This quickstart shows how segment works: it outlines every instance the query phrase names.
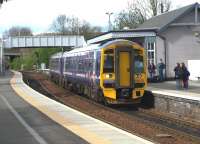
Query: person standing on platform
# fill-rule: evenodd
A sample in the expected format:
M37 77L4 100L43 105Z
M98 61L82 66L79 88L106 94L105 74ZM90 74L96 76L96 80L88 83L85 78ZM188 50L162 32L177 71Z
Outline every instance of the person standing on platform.
M190 74L190 73L184 63L180 64L183 66L181 66L182 70L182 74L183 86L184 89L188 89L188 82Z
M153 62L151 63L149 63L148 67L148 71L150 76L150 80L153 81L155 74L155 70L156 68Z
M165 69L165 65L162 60L163 59L160 59L160 63L158 65L159 79L161 81L165 80L164 79L164 77L163 70Z
M177 62L177 65L174 69L175 75L176 85L176 89L181 89L182 85L182 69L179 62L178 64Z

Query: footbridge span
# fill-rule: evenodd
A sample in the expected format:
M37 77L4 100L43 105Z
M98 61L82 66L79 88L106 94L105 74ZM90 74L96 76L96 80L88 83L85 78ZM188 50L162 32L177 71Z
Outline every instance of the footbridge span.
M3 47L6 48L47 48L52 47L50 48L63 47L70 47L70 48L74 47L78 47L82 46L86 43L83 36L78 36L74 35L68 36L62 35L64 36L59 36L55 35L57 36L24 36L10 37L5 40L4 39Z

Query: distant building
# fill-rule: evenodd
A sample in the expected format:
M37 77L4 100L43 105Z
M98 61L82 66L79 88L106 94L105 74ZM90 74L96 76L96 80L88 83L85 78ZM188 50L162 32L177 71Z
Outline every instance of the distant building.
M168 12L154 17L148 20L141 25L136 29L131 30L113 31L104 34L94 38L88 41L88 43L95 43L102 42L113 39L122 38L128 39L139 43L145 47L147 54L147 62L153 62L156 64L158 64L161 57L166 65L166 77L174 77L174 73L173 69L177 62L184 62L188 67L188 60L200 60L200 5L197 3L190 5Z

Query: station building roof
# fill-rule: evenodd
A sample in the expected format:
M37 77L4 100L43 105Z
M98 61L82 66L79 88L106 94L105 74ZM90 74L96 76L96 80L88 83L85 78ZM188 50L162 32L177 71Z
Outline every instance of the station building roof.
M169 25L179 18L187 14L196 8L196 7L199 8L200 6L198 3L194 3L194 4L189 5L178 9L161 14L157 16L155 16L146 21L137 28L135 29L138 30L142 30L155 28L153 29L157 30L155 31L159 33L166 29Z
M122 38L141 37L152 36L156 36L156 34L161 32L165 30L169 25L179 18L187 14L196 8L200 8L200 5L197 3L195 3L190 5L171 11L167 12L157 16L153 17L146 21L135 29L126 30L112 31L107 32L102 34L87 41L88 44L99 43L101 43L109 40Z
M156 35L154 31L154 27L153 29L137 30L136 29L132 30L126 30L114 31L110 31L102 34L87 41L87 44L90 44L101 43L105 42L109 40L118 39L128 38L135 37L153 36L155 36Z

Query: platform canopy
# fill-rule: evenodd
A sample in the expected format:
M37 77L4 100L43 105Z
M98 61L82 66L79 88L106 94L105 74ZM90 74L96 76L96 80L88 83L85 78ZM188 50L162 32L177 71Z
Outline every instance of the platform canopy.
M148 30L143 31L139 30L127 30L115 31L111 31L104 33L103 34L91 39L87 41L87 45L88 44L103 43L110 40L115 39L121 39L132 38L147 37L151 37L156 36L156 32L155 34L154 30L150 29Z

